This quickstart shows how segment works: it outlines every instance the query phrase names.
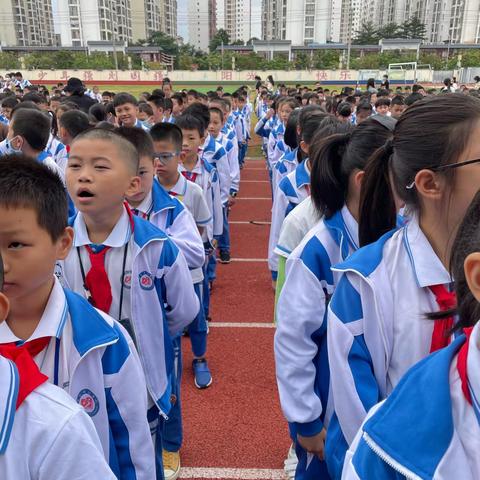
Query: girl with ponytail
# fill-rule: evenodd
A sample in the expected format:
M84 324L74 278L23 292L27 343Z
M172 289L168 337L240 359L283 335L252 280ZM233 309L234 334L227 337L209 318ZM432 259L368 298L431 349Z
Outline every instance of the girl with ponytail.
M388 396L409 368L432 352L447 346L450 340L449 332L453 321L451 316L434 321L427 319L428 312L448 309L453 305L452 282L448 269L452 241L469 205L480 186L480 100L459 94L425 98L408 108L396 124L392 141L384 144L371 159L365 174L360 203L359 237L362 245L374 242L362 248L343 263L333 268L333 274L339 280L328 310L328 350L334 411L329 427L326 448L329 470L334 478L340 478L345 454L370 408ZM396 210L400 204L404 205L408 223L396 231Z
M478 400L480 396L480 326L478 322L480 318L480 193L477 193L459 229L452 248L451 273L456 282L458 308L429 316L442 319L457 312L458 320L454 330L458 332L464 329L465 334L458 337L451 345L412 368L384 402L370 412L347 455L344 474L346 480L372 479L393 480L400 477L421 478L476 480L480 475L480 460L478 454L480 443L480 420Z
M277 305L278 328L275 337L275 351L277 380L283 412L290 424L299 460L296 478L309 479L329 479L324 459L325 428L328 424L329 371L326 347L326 310L328 301L335 288L336 279L331 272L331 266L344 260L358 248L358 209L363 171L370 155L392 135L391 130L381 123L370 118L350 132L332 135L310 148L312 177L312 201L321 219L289 257L287 261L285 283ZM309 453L314 455L313 460L309 461Z

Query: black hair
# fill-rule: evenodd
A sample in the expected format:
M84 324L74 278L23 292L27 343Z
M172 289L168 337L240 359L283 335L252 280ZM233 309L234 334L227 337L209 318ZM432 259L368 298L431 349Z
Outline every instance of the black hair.
M27 108L23 108L15 111L14 115L12 118L12 126L13 134L22 136L33 150L38 151L43 151L46 147L49 139L51 124L51 117L40 111ZM35 128L31 128L33 124Z
M22 103L27 101L32 102L38 105L41 104L48 104L46 97L42 95L37 93L31 92L32 93L25 94L22 99Z
M138 152L131 143L127 139L120 135L115 131L108 130L103 128L92 128L78 135L74 140L73 145L78 141L85 140L98 140L107 142L113 144L117 148L118 158L121 158L128 167L132 173L136 174L138 170L139 158Z
M106 120L107 116L107 112L105 107L106 106L101 103L94 103L89 109L89 114L92 119L95 123L101 122Z
M217 113L219 115L222 122L224 121L224 115L223 111L219 108L215 107L210 107L209 110L210 115L213 111L213 113Z
M113 104L115 108L129 103L135 105L133 106L138 106L138 102L136 98L132 95L129 93L124 92L116 94L113 100Z
M153 90L151 96L155 96L153 97L159 96L163 98L165 98L165 94L163 90L160 88L158 88ZM148 99L150 102L150 97Z
M300 115L300 110L296 109L290 115L285 128L284 139L285 144L291 148L292 150L298 147L298 133L297 133L299 117Z
M67 227L68 211L67 195L62 180L54 171L42 163L21 154L0 156L0 205L7 209L30 208L35 211L38 223L41 228L47 231L53 241L57 240Z
M336 111L339 116L344 117L349 117L352 113L352 105L347 102L342 102L337 105Z
M138 153L139 157L150 157L153 162L154 149L153 142L151 136L145 131L141 128L133 127L127 127L124 126L117 128L116 132L127 140L134 145Z
M171 99L169 98L165 98L165 106L164 110L170 110L170 112L173 108L173 103Z
M371 112L373 111L373 108L371 104L368 100L362 100L358 105L356 111L358 112L361 110L363 110Z
M185 113L180 116L176 118L175 122L178 127L183 130L197 130L201 138L204 136L206 127L204 119L198 117L189 113Z
M13 109L19 102L19 101L16 97L16 96L9 95L2 100L1 104L3 108L9 108Z
M140 104L139 102L139 111L145 113L150 116L154 115L153 114L153 111L152 106L145 102L141 102Z
M199 92L193 89L191 89L187 91L187 96L191 96L198 100L199 96Z
M300 114L299 124L301 140L303 140L307 145L311 145L313 138L321 123L328 115L322 108L317 105L313 105L309 108L305 107Z
M34 110L39 112L41 111L39 107L34 102L28 101L24 101L26 102L21 102L16 105L12 110L12 119L13 117L17 111L22 110Z
M412 92L415 93L419 92L419 90L424 90L424 87L422 85L418 84L414 84L412 88ZM407 86L406 88L408 88Z
M356 169L364 170L368 160L372 153L390 138L393 133L381 123L373 119L369 118L356 127L350 132L332 135L326 138L312 149L310 156L312 161L311 168L311 175L316 181L312 181L311 190L312 200L319 214L324 216L328 219L344 206L348 195L349 177Z
M423 169L435 170L440 166L456 162L470 141L472 129L480 117L480 100L461 94L450 94L442 96L424 97L406 110L396 124L392 141L379 148L372 157L364 176L361 200L359 229L361 246L373 242L396 226L396 210L394 198L394 190L411 212L420 208L420 199L414 184L416 174ZM443 174L450 184L454 182L455 172L447 169Z
M101 121L95 125L95 128L100 129L102 129L112 131L116 131L116 129L115 125L107 121Z
M172 124L163 122L153 125L150 131L150 135L154 141L166 141L171 142L179 152L182 148L183 138L182 131L176 124Z
M389 98L385 97L381 97L376 100L375 105L376 108L381 106L385 106L390 107L391 103L391 101Z
M391 106L398 105L405 105L405 101L403 97L404 96L398 95L394 97L393 98L391 101Z
M184 98L182 94L180 93L175 93L171 96L171 100L176 99L179 105L183 105L184 101Z
M207 128L210 121L210 115L208 106L200 103L194 103L188 106L184 111L183 114L188 114L196 117L204 123L205 129Z
M405 105L410 106L417 102L418 101L422 100L424 98L422 94L415 92L406 97L405 101Z
M154 104L157 108L161 108L163 111L165 108L165 97L160 95L153 95L153 94L148 98L148 102L150 102Z
M61 117L58 122L61 127L64 128L71 137L74 138L79 134L89 129L90 127L90 123L88 115L82 111L78 110L72 110L64 113Z

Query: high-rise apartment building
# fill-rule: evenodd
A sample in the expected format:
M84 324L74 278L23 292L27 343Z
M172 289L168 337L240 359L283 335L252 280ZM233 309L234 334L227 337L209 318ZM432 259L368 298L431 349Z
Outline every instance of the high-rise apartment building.
M32 46L50 46L55 45L56 41L54 30L53 21L52 4L51 0L2 0L0 3L0 43L5 45Z
M207 51L210 41L216 30L216 17L215 0L188 0L188 42L197 49Z
M252 38L252 11L251 9L253 0L224 0L223 11L223 24L218 25L225 29L228 33L232 42L238 41L239 40L245 42Z
M163 3L163 12L164 12L160 28L161 31L174 38L178 37L177 36L177 0L158 0Z
M303 45L313 43L325 43L329 40L331 25L331 16L332 4L331 0L263 0L262 10L262 38L265 40L291 40L293 45Z

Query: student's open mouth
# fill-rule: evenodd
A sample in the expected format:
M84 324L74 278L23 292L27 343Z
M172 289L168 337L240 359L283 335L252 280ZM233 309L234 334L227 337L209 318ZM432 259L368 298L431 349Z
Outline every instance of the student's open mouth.
M93 198L94 196L94 194L88 190L86 189L80 189L77 193L77 197L82 198Z

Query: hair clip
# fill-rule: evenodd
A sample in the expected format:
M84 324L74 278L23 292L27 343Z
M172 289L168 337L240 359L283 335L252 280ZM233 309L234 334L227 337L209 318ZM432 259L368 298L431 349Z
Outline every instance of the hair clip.
M415 181L412 182L412 183L406 186L406 189L410 190L414 188L415 186Z

